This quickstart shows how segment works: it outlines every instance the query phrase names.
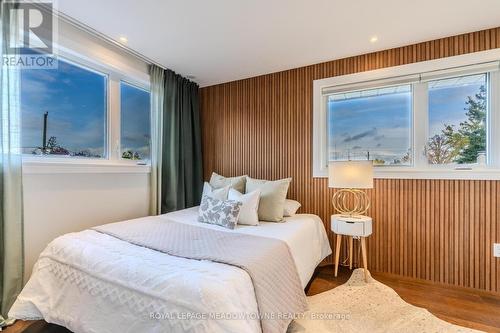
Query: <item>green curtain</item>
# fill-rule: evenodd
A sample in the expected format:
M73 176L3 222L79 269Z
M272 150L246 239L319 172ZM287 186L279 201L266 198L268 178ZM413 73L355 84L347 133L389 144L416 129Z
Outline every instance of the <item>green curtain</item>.
M22 288L24 271L23 232L22 181L22 172L20 124L20 100L19 96L20 78L19 69L13 66L1 66L0 85L1 92L0 97L1 110L0 117L0 298L0 307L1 315L6 317L8 311ZM0 18L1 24L0 55L2 59L6 53L9 30L12 36L19 33L15 15L10 22L6 22L6 14L9 6L4 6L5 1L0 0ZM8 323L1 317L0 322L0 327ZM6 4L10 6L16 6L13 4Z
M156 175L152 174L152 200L152 208L154 212L155 198L159 199L160 213L165 213L194 206L199 204L203 184L201 135L199 109L199 88L197 84L169 70L164 70L152 65L150 70L152 90L152 110L153 138L155 130L160 133L157 148L159 157L157 163L153 163L153 169L158 168ZM159 188L154 190L155 185ZM157 108L158 112L153 109ZM154 96L158 94L162 96Z

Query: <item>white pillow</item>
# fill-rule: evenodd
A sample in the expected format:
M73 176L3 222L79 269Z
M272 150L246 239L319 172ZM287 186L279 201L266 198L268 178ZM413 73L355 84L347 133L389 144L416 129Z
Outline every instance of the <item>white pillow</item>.
M224 201L225 200L227 200L229 190L230 186L226 186L222 188L216 189L213 188L209 183L205 182L203 188L202 197L203 199L203 196L209 196L216 199Z
M212 187L217 189L220 188L224 187L228 185L232 188L240 192L240 193L244 193L245 191L246 178L247 176L246 175L234 177L226 177L216 174L218 173L213 172L210 179L209 183Z
M238 224L247 225L259 225L258 210L261 190L256 190L246 194L243 194L231 188L230 187L228 195L228 200L232 200L237 201L242 203L240 210L240 214L238 218Z
M261 189L261 196L259 204L258 213L260 221L279 222L283 222L283 218L284 204L286 199L289 186L292 178L289 178L273 181L254 179L247 176L246 188L246 192L249 193L258 189Z
M284 207L284 211L283 215L286 217L290 217L295 215L296 211L301 207L301 204L297 201L289 199L286 199L285 202Z

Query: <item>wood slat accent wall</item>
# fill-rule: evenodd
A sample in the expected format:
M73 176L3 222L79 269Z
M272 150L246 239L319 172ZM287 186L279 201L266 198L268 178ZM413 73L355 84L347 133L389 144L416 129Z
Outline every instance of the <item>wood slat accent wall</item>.
M208 87L201 89L201 97L204 175L207 180L212 171L229 176L247 174L254 178L273 179L294 177L288 196L303 203L300 211L317 214L323 219L332 245L334 238L330 230L330 215L334 212L330 201L334 191L328 188L326 179L312 178L312 94L313 80L496 48L500 48L500 28L496 28L338 60ZM371 270L495 292L500 292L500 259L492 257L492 244L500 241L500 183L496 181L377 179L373 190L368 191L374 207L367 213L374 218L374 233L368 240L369 266Z

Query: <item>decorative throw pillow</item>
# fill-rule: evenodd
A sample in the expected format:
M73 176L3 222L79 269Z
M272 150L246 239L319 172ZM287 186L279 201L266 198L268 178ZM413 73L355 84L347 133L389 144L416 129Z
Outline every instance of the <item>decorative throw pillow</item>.
M237 201L242 203L238 220L237 224L248 225L259 225L258 211L260 195L260 190L256 190L247 194L243 194L231 188L228 194L228 200L232 200Z
M261 190L261 194L258 211L259 221L279 222L283 221L284 206L291 178L283 179L274 181L260 180L247 177L246 188L246 194L259 189Z
M285 202L284 206L284 210L283 215L286 217L290 217L295 215L297 210L301 207L301 204L297 201L289 199L286 199Z
M216 189L213 188L209 183L205 182L203 187L202 198L206 196L209 196L219 200L226 200L228 196L229 188L231 187L227 186L222 188Z
M208 196L203 196L200 206L198 220L199 222L217 225L230 229L234 229L237 223L240 212L240 209L242 205L240 202L232 200L219 200L215 198Z
M241 193L245 193L245 191L246 175L242 176L234 177L226 177L216 174L218 173L213 172L210 179L210 185L215 188L220 188L224 187L229 186L234 189Z

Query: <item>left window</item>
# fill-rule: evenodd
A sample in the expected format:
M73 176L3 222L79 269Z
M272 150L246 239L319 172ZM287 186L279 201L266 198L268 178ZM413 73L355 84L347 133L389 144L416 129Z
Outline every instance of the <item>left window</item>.
M21 76L22 143L23 153L42 156L63 156L89 158L105 158L107 154L107 99L108 75L63 60L59 60L59 65L57 69L22 70Z
M326 97L328 130L328 161L345 160L373 160L375 165L411 165L412 105L412 86L407 84L380 88L333 94Z

